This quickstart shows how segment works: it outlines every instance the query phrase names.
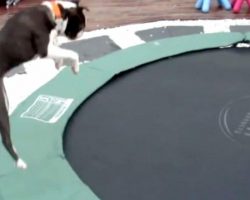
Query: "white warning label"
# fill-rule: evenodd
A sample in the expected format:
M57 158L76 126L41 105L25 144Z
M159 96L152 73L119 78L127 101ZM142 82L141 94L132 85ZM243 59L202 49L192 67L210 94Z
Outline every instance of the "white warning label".
M72 103L74 99L68 98L64 98L46 95L39 95L32 105L23 113L21 115L22 118L28 118L40 121L46 123L56 123L63 115Z

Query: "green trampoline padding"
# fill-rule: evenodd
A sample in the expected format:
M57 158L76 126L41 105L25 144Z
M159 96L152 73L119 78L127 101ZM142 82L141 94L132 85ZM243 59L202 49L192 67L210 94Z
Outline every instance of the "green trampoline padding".
M81 181L72 169L65 158L63 151L62 138L66 124L68 120L79 105L94 92L117 74L123 71L128 70L146 63L163 58L176 55L183 53L205 49L229 46L249 39L249 34L244 35L240 33L216 33L214 34L202 34L165 39L152 42L115 52L92 62L82 65L80 74L76 76L67 68L60 72L58 76L35 92L20 105L11 116L11 124L13 141L23 159L28 163L29 168L25 171L18 170L15 166L13 161L2 146L0 148L0 199L5 200L95 200L99 199L88 186Z

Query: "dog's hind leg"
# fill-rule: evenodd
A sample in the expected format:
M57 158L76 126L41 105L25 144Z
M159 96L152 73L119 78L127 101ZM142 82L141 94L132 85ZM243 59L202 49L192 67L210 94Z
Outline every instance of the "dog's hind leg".
M19 157L17 154L17 153L12 144L10 133L10 125L8 112L6 104L6 100L5 89L4 85L3 80L0 80L0 131L2 138L2 142L8 152L16 162L18 168L26 169L27 167L26 163L21 159Z

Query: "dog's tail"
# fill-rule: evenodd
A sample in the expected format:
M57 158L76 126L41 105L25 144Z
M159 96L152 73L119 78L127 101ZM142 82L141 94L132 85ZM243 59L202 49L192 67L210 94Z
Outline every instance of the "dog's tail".
M26 169L27 167L26 163L20 158L19 157L12 143L10 132L11 132L10 127L9 117L8 110L9 103L6 90L4 84L3 77L0 77L0 133L2 138L2 142L8 152L11 156L16 162L18 168Z
M85 10L89 12L91 10L86 6L81 6L82 9L83 7L83 12Z
M18 158L18 157L16 153L13 148L11 139L10 134L10 128L9 117L7 108L8 100L7 95L4 84L3 79L3 77L1 77L0 80L0 132L2 137L2 141L6 149L10 154L17 162Z
M5 103L7 111L9 111L9 101L6 89L4 83L4 82L2 79L1 89L3 92Z

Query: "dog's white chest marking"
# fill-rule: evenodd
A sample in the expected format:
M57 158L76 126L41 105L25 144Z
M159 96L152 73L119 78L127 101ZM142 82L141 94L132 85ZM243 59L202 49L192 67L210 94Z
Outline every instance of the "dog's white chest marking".
M66 20L60 19L56 19L56 25L57 23L56 28L56 30L60 33L58 34L63 34L66 29L66 27L68 22L67 18Z
M49 45L52 45L59 46L58 38L58 34L59 35L57 30L55 29L51 31L49 38Z

